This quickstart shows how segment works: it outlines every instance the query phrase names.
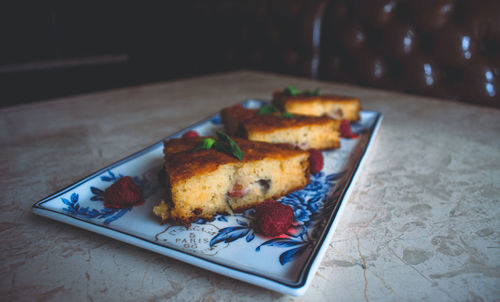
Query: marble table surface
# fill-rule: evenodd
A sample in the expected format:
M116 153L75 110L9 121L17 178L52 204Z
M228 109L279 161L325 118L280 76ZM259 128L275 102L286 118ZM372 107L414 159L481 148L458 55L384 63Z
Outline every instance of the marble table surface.
M0 109L0 295L2 301L327 301L492 301L500 298L500 110L435 99L259 72L240 71L58 99L32 104ZM31 207L33 203L114 162L212 114L222 107L250 98L269 99L272 91L290 84L303 88L321 88L323 92L359 96L365 109L383 112L384 120L321 264L308 291L302 297L291 297L225 277L149 251L32 214Z

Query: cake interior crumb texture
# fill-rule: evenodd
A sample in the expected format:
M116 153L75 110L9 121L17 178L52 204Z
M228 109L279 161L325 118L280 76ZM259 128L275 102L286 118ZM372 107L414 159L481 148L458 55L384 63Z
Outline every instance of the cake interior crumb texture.
M301 114L315 116L319 116L326 115L336 119L346 119L350 121L359 121L360 117L361 105L359 99L343 96L330 95L310 96L288 96L281 92L275 92L273 95L273 104L283 110L295 114Z
M272 132L262 131L253 131L248 134L248 140L276 143L290 143L299 147L305 150L312 148L317 149L334 149L340 147L339 135L335 122L333 119L331 123L323 124L309 125L300 127L292 128L276 129Z
M281 113L265 115L258 115L256 110L234 107L223 108L221 112L222 120L228 133L255 141L274 143L288 143L305 150L313 148L322 150L329 149L334 149L340 147L339 134L340 121L323 116L312 116L296 115L290 118L283 117Z
M156 215L162 218L162 222L167 221L186 225L200 218L211 219L217 213L230 213L250 208L268 199L276 199L291 192L305 187L309 181L309 164L307 152L295 149L290 146L251 142L244 140L236 140L245 153L245 157L243 161L236 160L229 155L213 150L201 150L193 152L185 152L190 148L179 148L173 145L195 146L192 142L197 140L175 139L165 145L167 180L167 186L170 196L165 203L157 205L153 210ZM189 167L184 167L178 158L182 158Z

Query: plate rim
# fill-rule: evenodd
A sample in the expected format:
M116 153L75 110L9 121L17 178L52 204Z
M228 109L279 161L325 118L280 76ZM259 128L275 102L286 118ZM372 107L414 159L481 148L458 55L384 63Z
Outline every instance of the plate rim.
M213 114L174 133L140 150L122 158L55 192L34 203L32 207L32 213L89 231L167 256L198 267L272 290L296 296L302 295L308 288L312 279L312 274L316 271L320 264L328 245L324 243L329 242L336 228L338 220L335 219L343 207L351 192L367 153L371 146L382 121L384 114L371 110L362 110L376 115L374 121L367 131L368 139L355 163L355 167L349 169L345 184L338 196L338 201L329 215L327 222L322 230L317 242L301 268L300 273L295 281L283 281L247 271L242 268L207 259L170 246L165 246L147 239L122 231L115 229L44 207L43 204L60 196L105 172L132 160L160 146L164 140L180 136L184 132L203 124L219 116L219 112ZM240 104L255 101L265 104L269 102L257 99L247 99ZM332 192L326 197L325 202L332 202Z

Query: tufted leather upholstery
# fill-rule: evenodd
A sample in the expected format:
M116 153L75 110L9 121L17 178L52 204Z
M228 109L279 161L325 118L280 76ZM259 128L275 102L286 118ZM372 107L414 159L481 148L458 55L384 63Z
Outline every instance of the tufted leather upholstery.
M478 104L500 107L500 0L358 0L330 0L324 16L321 52L321 78L338 81L342 81L439 97L453 98Z
M0 66L21 61L56 59L119 53L127 55L127 63L39 71L0 73L0 82L7 88L0 91L0 98L12 100L35 99L94 90L245 68L262 70L405 91L414 93L462 100L478 104L500 107L500 0L216 0L189 0L183 1L151 2L135 5L124 3L119 18L113 14L115 6L111 4L104 9L84 8L86 18L81 19L81 8L56 3L40 5L33 14L16 14L11 12L25 10L22 5L17 9L0 10L4 24L3 36L5 47L0 50ZM113 16L112 26L108 26L109 16ZM31 87L21 90L17 87Z

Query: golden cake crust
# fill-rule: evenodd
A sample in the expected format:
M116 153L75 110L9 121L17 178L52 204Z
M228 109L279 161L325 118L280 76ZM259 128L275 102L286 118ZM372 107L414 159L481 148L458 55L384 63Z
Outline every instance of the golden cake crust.
M286 95L283 91L275 91L273 94L273 103L276 105L283 105L283 103L288 102L306 103L315 101L328 102L348 103L355 102L359 102L359 99L353 97L340 95L335 95L331 94L329 95L325 94L317 95L301 95L301 94L293 96Z
M230 163L241 163L269 158L279 159L283 159L306 152L287 144L273 144L249 141L244 139L234 138L235 141L244 153L243 161L239 161L238 159L232 156L212 149L208 150L203 150L191 151L199 141L207 137L197 137L195 138L175 138L164 142L164 152L166 164L166 171L170 178L171 185L175 185L178 182L196 175L203 174L216 170L218 166Z
M317 117L293 114L294 118L287 118L283 117L279 114L274 114L258 115L258 109L248 109L240 107L228 107L221 110L221 115L223 122L230 116L244 122L244 128L248 131L271 132L278 129L289 128L298 128L309 125L322 125L332 123L332 119L325 116Z

